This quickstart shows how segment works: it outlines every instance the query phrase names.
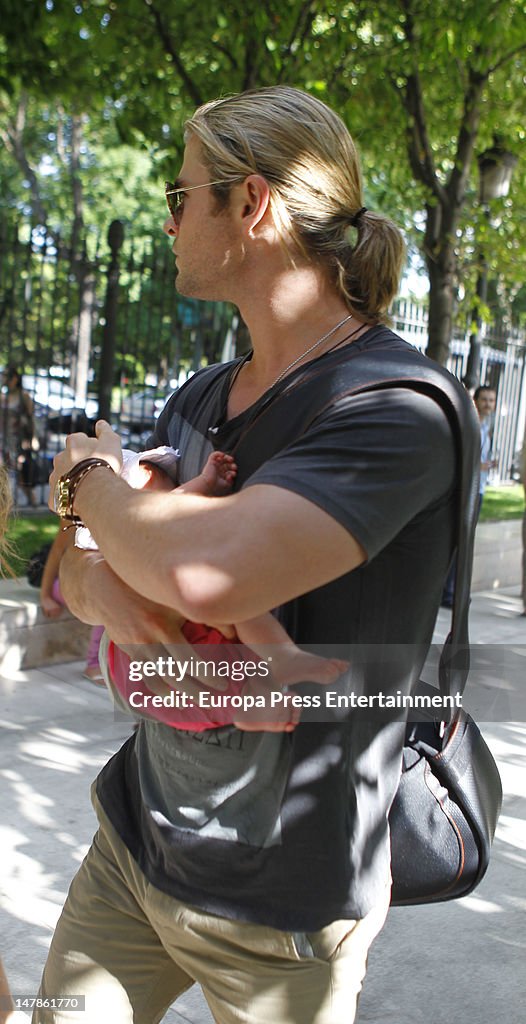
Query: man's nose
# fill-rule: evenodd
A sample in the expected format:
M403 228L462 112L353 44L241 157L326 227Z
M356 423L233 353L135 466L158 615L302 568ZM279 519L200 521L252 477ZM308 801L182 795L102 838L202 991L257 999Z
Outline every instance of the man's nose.
M176 238L178 234L178 229L172 216L169 215L164 222L162 229L164 233L170 237Z

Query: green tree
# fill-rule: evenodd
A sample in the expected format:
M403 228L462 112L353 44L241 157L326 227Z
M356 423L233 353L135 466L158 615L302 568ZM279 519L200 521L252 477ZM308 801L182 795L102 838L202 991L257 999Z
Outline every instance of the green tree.
M333 40L332 70L327 66L323 78L328 96L332 93L365 146L368 161L374 157L392 186L399 186L407 217L412 212L417 224L419 211L424 213L422 231L415 235L429 275L429 356L443 363L447 358L451 338L460 256L466 245L466 228L472 226L477 187L474 157L488 146L497 128L510 147L517 149L524 138L526 47L526 10L523 0L466 0L454 6L440 1L430 5L420 0L380 0L374 6L358 3L342 7L335 3L326 24L325 38ZM521 220L511 197L507 206L507 218L517 223ZM471 252L478 243L471 233Z
M245 5L234 0L220 11L200 3L180 2L176 7L167 0L132 0L125 8L107 5L102 32L120 97L119 130L152 137L152 130L164 135L169 154L175 152L185 113L192 106L221 93L276 82L292 82L315 91L341 110L360 143L370 175L368 189L373 199L422 228L407 232L421 251L429 279L429 355L443 363L448 355L459 283L459 261L466 252L470 297L476 273L474 252L480 242L470 228L479 224L483 236L486 227L475 213L477 190L474 156L489 145L497 127L513 149L524 140L526 25L524 0L466 0L454 6L442 0L430 5L420 0L380 0L376 4L316 2L267 3L248 12ZM494 248L501 256L499 276L501 285L513 271L513 261L506 257L517 249L506 230L507 242ZM512 197L504 209L506 223L521 223ZM117 41L126 50L126 66L115 58ZM166 116L167 98L176 116ZM132 85L132 75L140 84L140 92Z
M156 173L172 176L180 157L183 122L195 105L220 94L278 82L288 82L315 92L341 112L358 142L364 158L368 201L395 215L423 258L429 279L429 355L443 363L447 357L460 284L471 317L476 269L476 251L486 242L487 226L477 209L476 155L489 145L496 129L513 151L524 141L526 25L525 0L461 0L453 6L445 0L379 0L374 4L336 0L270 0L249 10L243 0L227 0L220 9L201 0L83 0L23 0L1 0L6 12L0 79L8 91L14 81L32 95L58 98L70 117L89 115L91 132L102 122L112 124L120 142L148 154ZM500 292L512 297L517 288L517 267L526 247L519 201L524 192L522 167L517 170L511 196L496 212L501 224L492 238L490 262L498 278Z

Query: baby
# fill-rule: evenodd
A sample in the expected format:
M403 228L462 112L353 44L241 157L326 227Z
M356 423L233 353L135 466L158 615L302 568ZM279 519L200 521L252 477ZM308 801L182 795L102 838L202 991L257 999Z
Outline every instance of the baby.
M225 657L232 659L232 647L240 643L248 649L244 661L254 652L258 658L270 660L272 683L283 689L287 684L309 681L325 684L333 683L348 667L348 663L337 659L322 658L304 651L295 644L275 617L270 612L234 625L236 637L225 637L218 629L189 622L181 616L181 630L189 644L227 645L231 651L225 650ZM299 719L299 711L278 705L278 709L266 711L264 725L252 710L243 711L239 709L212 715L197 708L188 712L163 709L163 713L154 716L175 728L197 731L233 724L242 730L293 731ZM135 489L172 491L175 486L179 453L171 448L165 446L142 453L123 451L122 477ZM178 495L183 493L217 497L230 493L237 471L233 457L222 452L212 452L200 474L177 488ZM109 665L112 680L120 695L126 699L130 688L128 655L110 642ZM239 684L229 681L227 693L266 697L272 689L271 683L253 678ZM76 546L88 548L97 547L86 527L77 529ZM240 650L235 649L234 658L239 662ZM134 682L132 690L137 691L138 685ZM196 654L192 646L189 657ZM200 680L209 685L209 680Z

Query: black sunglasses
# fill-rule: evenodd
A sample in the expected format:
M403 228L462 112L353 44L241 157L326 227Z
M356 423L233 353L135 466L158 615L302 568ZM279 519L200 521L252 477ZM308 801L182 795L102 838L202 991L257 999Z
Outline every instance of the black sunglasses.
M232 179L229 181L224 180L204 183L199 185L182 187L176 187L174 183L165 180L165 195L169 211L176 224L178 223L182 215L185 195L188 191L220 184L232 184Z

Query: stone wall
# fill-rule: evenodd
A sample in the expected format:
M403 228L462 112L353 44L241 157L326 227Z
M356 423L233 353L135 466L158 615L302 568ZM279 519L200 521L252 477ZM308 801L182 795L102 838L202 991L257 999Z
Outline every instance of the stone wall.
M518 585L521 583L521 561L522 555L521 520L510 520L506 521L480 523L476 530L474 564L472 580L472 591L474 592Z
M69 662L83 659L86 654L91 628L77 620L65 608L60 617L54 620L47 619L40 608L38 590L30 586L25 579L0 581L0 671L34 668L54 663Z

